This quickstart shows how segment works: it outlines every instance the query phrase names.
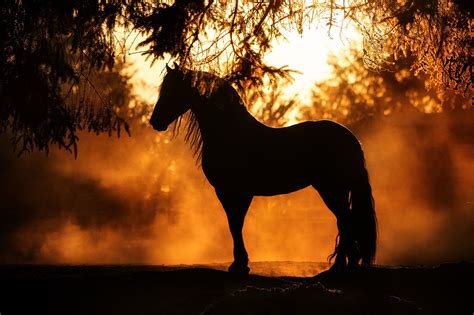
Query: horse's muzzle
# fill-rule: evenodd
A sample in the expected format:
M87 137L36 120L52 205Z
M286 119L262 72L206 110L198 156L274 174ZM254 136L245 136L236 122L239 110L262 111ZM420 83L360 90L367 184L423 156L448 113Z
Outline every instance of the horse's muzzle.
M153 122L150 120L149 122L156 131L166 131L168 127L169 126L165 124L161 124L159 123Z

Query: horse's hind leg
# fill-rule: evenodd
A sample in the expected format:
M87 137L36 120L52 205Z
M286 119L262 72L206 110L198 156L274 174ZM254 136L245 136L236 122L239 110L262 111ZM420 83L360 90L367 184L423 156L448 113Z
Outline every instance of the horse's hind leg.
M331 269L334 270L341 270L346 268L346 259L347 257L351 266L354 262L354 256L355 244L353 238L350 223L350 212L349 207L350 203L349 198L349 190L340 187L332 186L313 186L319 193L326 205L336 217L339 235L339 239L334 253L335 257L335 261Z
M239 192L232 192L224 190L220 190L216 189L216 193L227 215L229 227L232 235L234 246L233 255L234 253L234 260L228 270L235 273L248 274L249 270L248 263L248 255L245 248L242 233L243 226L245 217L253 197L252 195Z

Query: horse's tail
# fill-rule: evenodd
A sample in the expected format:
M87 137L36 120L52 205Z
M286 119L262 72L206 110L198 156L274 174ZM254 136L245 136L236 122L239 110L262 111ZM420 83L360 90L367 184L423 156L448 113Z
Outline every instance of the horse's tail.
M362 157L361 164L358 169L356 177L351 190L352 219L354 220L354 233L362 262L362 265L367 266L371 265L375 260L377 240L377 223L374 200L372 195L372 191L362 151Z

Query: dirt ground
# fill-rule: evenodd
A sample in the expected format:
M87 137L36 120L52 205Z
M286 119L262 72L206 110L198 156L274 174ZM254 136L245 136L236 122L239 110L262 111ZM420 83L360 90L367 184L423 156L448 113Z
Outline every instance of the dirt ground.
M221 270L206 268L172 268L152 266L69 266L9 265L0 266L0 315L28 314L262 314L474 314L474 263L462 262L430 267L377 267L359 270L348 274L336 275L324 272L312 277L271 277L252 274L246 277L238 277Z

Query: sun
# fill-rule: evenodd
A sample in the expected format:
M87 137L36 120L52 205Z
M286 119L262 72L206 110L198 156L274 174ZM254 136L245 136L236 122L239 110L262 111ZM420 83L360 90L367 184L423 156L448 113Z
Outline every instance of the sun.
M297 71L293 76L295 80L288 90L288 95L298 95L301 102L307 102L312 88L315 83L323 81L329 78L332 74L332 70L328 63L328 59L331 54L338 55L342 54L351 47L361 47L362 39L361 35L352 27L348 26L341 31L332 29L331 33L327 27L322 27L306 30L302 35L295 32L290 33L286 35L286 39L275 42L273 50L265 57L265 61L271 65L279 67L284 66Z

